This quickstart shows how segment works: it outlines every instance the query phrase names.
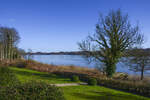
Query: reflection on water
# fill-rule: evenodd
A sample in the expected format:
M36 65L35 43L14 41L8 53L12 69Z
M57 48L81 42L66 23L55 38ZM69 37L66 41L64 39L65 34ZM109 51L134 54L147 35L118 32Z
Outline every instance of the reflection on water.
M94 62L89 64L87 60L83 57L79 55L34 55L33 58L33 60L47 64L62 65L71 65L85 67L94 68L96 65ZM141 74L138 72L134 72L129 70L129 68L125 65L123 63L119 62L117 65L117 70L115 71L120 72L124 72L130 74ZM148 72L144 73L147 74L148 74Z

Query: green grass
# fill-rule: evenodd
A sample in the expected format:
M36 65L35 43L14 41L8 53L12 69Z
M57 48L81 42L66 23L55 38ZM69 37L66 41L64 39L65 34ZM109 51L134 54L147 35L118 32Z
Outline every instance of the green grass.
M149 98L144 97L136 95L129 93L124 92L111 89L100 86L86 86L80 85L82 86L78 86L62 87L63 91L64 89L65 98L68 100L150 100Z
M49 83L53 84L56 83L72 83L72 81L68 78L63 78L54 74L50 74L45 72L40 72L32 70L22 68L10 67L11 70L13 70L18 78L22 83L27 82L31 80L43 81Z
M107 88L100 86L90 86L83 85L79 86L75 86L61 87L63 89L64 93L65 96L67 100L150 100L149 98L144 97L136 95L129 93L119 91ZM28 81L33 80L43 81L51 84L62 83L72 83L72 82L69 78L65 78L58 76L54 74L50 74L45 72L40 72L32 70L22 68L10 67L10 69L14 71L19 80L23 83Z

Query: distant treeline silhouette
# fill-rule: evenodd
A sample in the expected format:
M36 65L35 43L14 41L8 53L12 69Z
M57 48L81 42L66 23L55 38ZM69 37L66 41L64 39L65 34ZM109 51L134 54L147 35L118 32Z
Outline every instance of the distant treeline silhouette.
M27 52L26 55L84 55L90 51L71 51L71 52ZM143 50L144 52L150 53L150 48L140 49L139 50ZM127 53L129 52L129 50L124 51ZM131 50L130 50L131 51Z
M75 52L71 51L73 52L27 52L26 55L85 55L86 51L73 51Z

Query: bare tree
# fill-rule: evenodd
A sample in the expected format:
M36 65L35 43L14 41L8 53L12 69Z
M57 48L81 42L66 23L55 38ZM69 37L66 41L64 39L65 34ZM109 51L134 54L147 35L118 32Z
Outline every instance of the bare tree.
M7 60L11 61L14 57L15 51L16 53L15 49L17 48L17 44L18 44L20 38L18 32L17 33L16 29L7 27L0 27L0 51L1 55L0 53L1 60Z
M33 58L32 52L33 53L32 49L28 49L28 51L27 55L26 55L28 60L32 60Z
M142 49L135 48L133 49L128 51L127 53L128 57L127 55L126 58L122 61L131 68L129 69L133 71L136 72L141 72L141 80L143 80L144 76L144 72L148 70L150 70L150 52L146 50Z
M125 53L123 53L126 49L134 46L134 47L138 44L142 43L142 36L139 32L139 27L137 26L133 26L131 25L129 19L128 21L128 17L127 13L125 16L120 10L120 9L116 11L110 11L107 16L103 17L101 14L98 24L96 26L96 31L94 34L87 37L86 40L81 41L83 42L78 43L80 49L87 52L87 57L92 57L96 59L97 61L102 62L105 67L106 67L105 70L107 74L107 76L111 77L115 72L116 70L116 65L119 60L123 55Z

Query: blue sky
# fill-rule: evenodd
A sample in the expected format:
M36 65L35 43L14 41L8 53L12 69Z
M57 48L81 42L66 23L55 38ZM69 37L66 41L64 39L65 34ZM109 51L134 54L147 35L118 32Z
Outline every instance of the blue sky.
M107 14L111 9L115 10L119 8L124 12L122 13L128 13L132 24L136 24L138 21L140 24L141 30L144 34L145 36L146 42L143 47L149 48L150 46L150 39L149 41L150 35L150 0L0 0L0 24L4 26L7 26L16 28L20 34L21 40L19 44L19 47L24 49L26 50L31 49L34 51L52 52L55 51L77 51L78 49L77 42L78 42L84 39L89 33L93 33L95 30L95 24L97 23L98 19L99 13Z

